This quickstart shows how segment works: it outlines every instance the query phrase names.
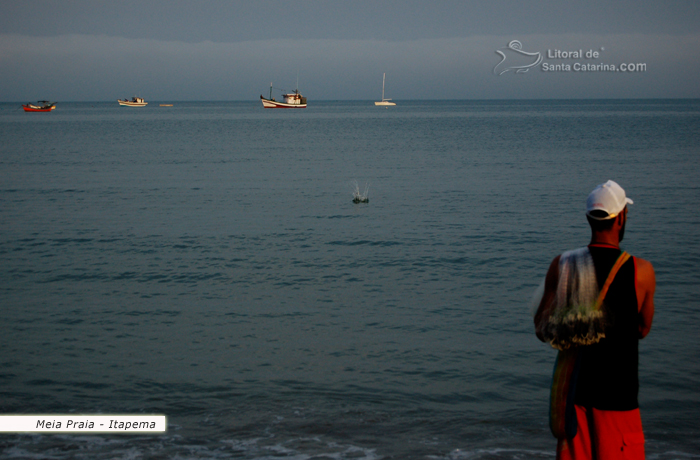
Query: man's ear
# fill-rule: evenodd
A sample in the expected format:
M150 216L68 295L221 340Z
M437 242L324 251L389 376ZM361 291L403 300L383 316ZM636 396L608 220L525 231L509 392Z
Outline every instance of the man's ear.
M616 220L614 225L621 229L625 227L624 226L626 221L626 208L615 217Z
M616 216L616 224L618 225L622 225L624 222L626 215L626 213L624 209Z

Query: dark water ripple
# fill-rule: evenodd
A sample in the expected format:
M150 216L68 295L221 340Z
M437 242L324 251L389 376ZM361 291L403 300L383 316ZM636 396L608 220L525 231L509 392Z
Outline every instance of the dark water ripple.
M403 458L468 459L553 458L554 443L547 428L547 397L554 352L533 337L528 301L555 254L587 243L588 231L580 213L591 186L608 179L620 181L634 200L624 247L654 263L657 276L656 315L652 334L641 343L640 398L650 459L695 458L700 450L698 341L700 280L699 185L700 106L694 101L417 102L381 113L361 103L318 104L302 113L282 114L241 103L179 103L176 111L124 111L106 104L70 104L42 119L0 111L0 135L6 140L0 160L0 413L165 413L170 421L167 435L157 437L53 436L7 436L0 439L0 457L101 458ZM370 184L370 203L351 203L352 180Z

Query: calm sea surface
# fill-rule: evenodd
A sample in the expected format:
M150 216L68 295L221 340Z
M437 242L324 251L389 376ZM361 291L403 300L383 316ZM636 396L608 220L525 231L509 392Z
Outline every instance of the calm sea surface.
M700 459L700 101L455 101L405 102L386 110L367 102L311 102L306 110L263 110L259 102L176 102L173 107L119 108L116 103L59 103L54 113L23 113L15 103L0 106L0 414L166 414L169 428L165 435L0 435L0 458L124 459L552 459L555 445L547 425L548 389L555 352L534 337L529 300L555 254L587 244L590 234L584 215L585 197L596 185L612 178L622 185L633 200L623 248L654 263L657 276L656 313L651 334L640 344L640 401L649 459ZM369 203L352 203L354 184L369 189Z

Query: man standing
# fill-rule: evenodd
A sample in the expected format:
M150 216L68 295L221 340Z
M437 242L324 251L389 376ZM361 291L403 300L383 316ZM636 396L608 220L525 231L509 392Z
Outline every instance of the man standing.
M546 275L544 294L535 317L536 334L540 340L551 342L553 346L575 352L577 362L572 385L575 411L571 412L570 418L575 418L575 435L568 434L559 439L557 447L557 460L598 459L644 459L644 438L638 404L638 341L649 333L654 313L655 274L651 263L638 257L626 258L619 245L624 236L628 210L627 205L633 203L617 183L609 181L596 187L587 198L587 219L592 231L591 243L586 247L557 256L552 262ZM557 308L575 298L585 298L585 285L593 286L594 296L602 297L602 303L592 315L599 325L591 340L576 338L567 342L567 330L581 330L581 324L573 325L557 317ZM578 267L572 260L571 253L578 254Z

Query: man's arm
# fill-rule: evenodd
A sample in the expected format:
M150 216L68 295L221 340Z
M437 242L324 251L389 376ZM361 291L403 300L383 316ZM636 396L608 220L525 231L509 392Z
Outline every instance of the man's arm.
M550 309L553 303L553 299L556 293L558 281L559 264L560 256L557 256L551 263L545 279L544 293L534 319L536 334L539 339L544 342L545 341L539 326L542 321L547 319L550 313Z
M639 320L639 337L644 338L649 332L651 328L654 312L654 305L653 298L655 291L656 284L655 277L655 273L652 264L646 260L635 257L636 269L636 291L638 304Z

